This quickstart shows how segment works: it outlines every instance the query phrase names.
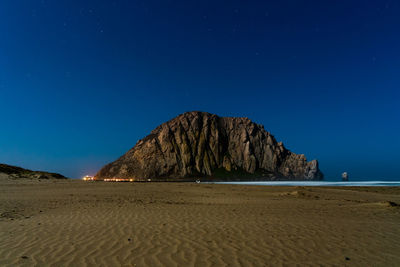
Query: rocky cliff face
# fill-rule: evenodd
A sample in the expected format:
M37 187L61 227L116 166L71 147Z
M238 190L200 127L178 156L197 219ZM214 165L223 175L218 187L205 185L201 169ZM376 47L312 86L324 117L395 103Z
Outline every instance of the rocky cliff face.
M324 178L318 167L318 163L315 159L308 163L304 155L298 155L289 151L259 124L254 123L247 118L220 117L209 113L196 111L185 113L161 125L155 129L146 137L138 141L136 145L125 154L117 160L103 167L96 175L95 179L114 178L133 178L137 180L192 180L198 178L205 180L318 180Z

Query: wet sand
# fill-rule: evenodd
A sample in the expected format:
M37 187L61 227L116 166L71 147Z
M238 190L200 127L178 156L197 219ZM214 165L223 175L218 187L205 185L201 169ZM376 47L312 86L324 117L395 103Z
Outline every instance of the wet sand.
M0 185L0 266L285 266L289 265L336 266L400 266L400 206L400 188L378 187L347 188L242 186L238 185L218 185L187 183L116 183L69 181L16 182L2 181Z

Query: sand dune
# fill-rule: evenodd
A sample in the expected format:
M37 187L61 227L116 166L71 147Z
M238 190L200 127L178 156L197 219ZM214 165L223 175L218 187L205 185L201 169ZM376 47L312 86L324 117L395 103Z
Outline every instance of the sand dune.
M277 187L168 183L116 183L68 181L3 183L0 188L0 266L264 266L309 265L400 266L400 208L389 203L400 203L400 188L333 188Z

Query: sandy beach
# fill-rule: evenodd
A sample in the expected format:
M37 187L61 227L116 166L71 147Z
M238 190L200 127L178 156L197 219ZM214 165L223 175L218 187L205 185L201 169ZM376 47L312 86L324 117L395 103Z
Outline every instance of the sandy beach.
M70 181L35 181L1 182L0 190L0 266L286 266L296 265L329 266L400 266L400 206L400 188L384 187L341 188L303 187L280 187L200 184L190 183L117 183Z

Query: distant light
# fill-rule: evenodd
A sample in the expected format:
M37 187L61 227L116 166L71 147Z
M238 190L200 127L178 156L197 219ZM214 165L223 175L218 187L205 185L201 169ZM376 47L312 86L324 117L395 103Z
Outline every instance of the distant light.
M115 178L106 178L102 180L105 182L134 182L134 179L132 178L119 178L113 177Z
M87 175L83 177L82 180L85 181L94 181L94 176Z

